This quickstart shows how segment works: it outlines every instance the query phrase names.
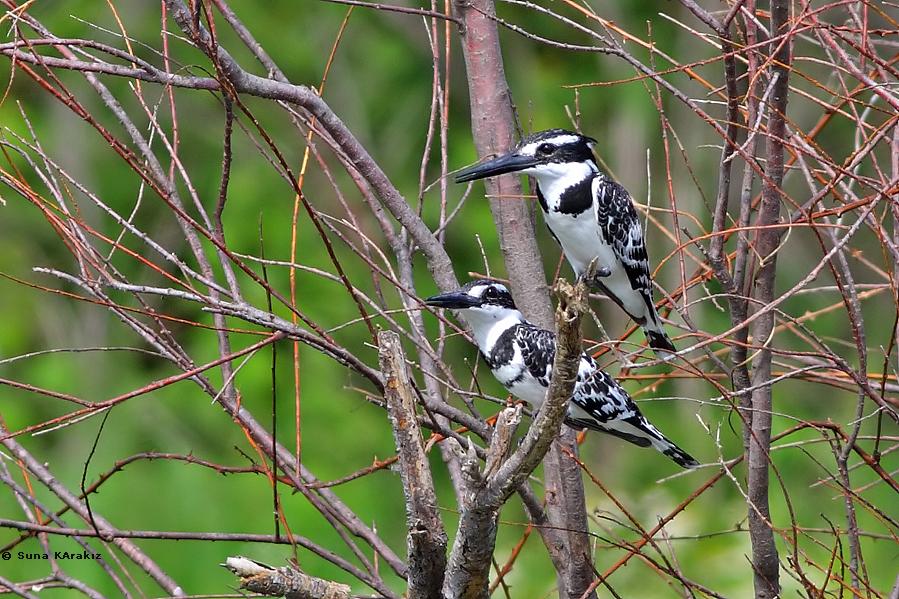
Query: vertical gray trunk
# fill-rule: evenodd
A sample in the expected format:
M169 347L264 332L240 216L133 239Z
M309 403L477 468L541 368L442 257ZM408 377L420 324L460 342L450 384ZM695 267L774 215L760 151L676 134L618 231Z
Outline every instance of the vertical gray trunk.
M457 0L455 8L465 25L461 38L468 79L473 137L479 156L484 157L507 151L517 142L516 120L505 74L496 24L486 16L495 14L493 0ZM553 320L542 259L537 245L531 204L517 199L522 193L519 175L506 175L485 181L508 275L517 304L530 321L545 328L551 328ZM552 529L541 529L541 535L549 551L556 555L558 546L564 547L564 559L553 559L558 571L560 598L580 597L588 588L593 576L582 478L577 465L561 453L555 443L544 459L544 470L547 486L555 495L548 498L546 510ZM574 447L574 432L563 426L562 442Z
M771 372L771 351L767 349L774 326L774 310L757 319L753 328L754 343L765 345L756 358L752 375L753 391L751 395L752 417L747 449L748 479L747 483L749 507L748 514L754 575L755 597L759 599L771 599L779 595L779 561L770 514L769 499L769 471L772 399ZM757 222L760 227L774 225L780 221L784 167L785 116L787 104L791 38L777 38L789 31L789 4L787 0L771 0L771 29L775 36L768 53L774 58L770 68L771 78L776 76L767 108L766 177L763 184L761 205ZM779 229L765 228L759 231L756 247L761 265L756 277L756 297L761 307L775 300L776 283L777 253L782 237Z

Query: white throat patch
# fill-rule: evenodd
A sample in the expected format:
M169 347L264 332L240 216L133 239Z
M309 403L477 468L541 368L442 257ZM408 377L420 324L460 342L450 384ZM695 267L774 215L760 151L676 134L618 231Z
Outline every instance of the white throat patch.
M511 327L525 320L523 316L518 310L506 308L492 307L487 309L475 308L462 311L459 314L470 326L476 342L480 350L486 354L490 353L501 334Z

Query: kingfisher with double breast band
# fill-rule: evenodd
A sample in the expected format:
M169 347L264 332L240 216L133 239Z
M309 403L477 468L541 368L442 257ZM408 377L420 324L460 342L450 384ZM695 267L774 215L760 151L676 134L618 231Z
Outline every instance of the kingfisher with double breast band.
M649 344L661 357L668 358L676 349L664 328L654 303L651 274L642 227L630 196L626 189L611 179L600 170L592 150L596 140L578 133L562 129L552 129L527 136L509 153L459 171L456 176L456 182L464 182L511 173L526 174L535 177L538 200L548 227L578 277L584 276L592 261L596 261L596 275L591 282L616 303L643 329Z
M460 318L468 324L478 348L494 376L511 394L538 409L544 402L552 378L556 347L555 333L531 324L517 309L507 287L502 282L487 279L471 281L459 290L430 297L424 301L428 306L455 310ZM601 370L593 358L585 353L581 353L575 385L567 410L566 424L574 428L595 430L615 436L642 447L652 447L684 468L696 468L698 462L664 435L646 419L630 396L613 377Z

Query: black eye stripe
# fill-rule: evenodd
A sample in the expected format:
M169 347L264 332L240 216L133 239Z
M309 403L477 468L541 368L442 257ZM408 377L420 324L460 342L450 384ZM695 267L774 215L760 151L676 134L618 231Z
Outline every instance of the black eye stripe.
M515 309L514 302L510 293L506 287L500 282L491 280L476 280L468 283L463 287L463 291L474 298L480 299L479 305L483 307L501 307Z

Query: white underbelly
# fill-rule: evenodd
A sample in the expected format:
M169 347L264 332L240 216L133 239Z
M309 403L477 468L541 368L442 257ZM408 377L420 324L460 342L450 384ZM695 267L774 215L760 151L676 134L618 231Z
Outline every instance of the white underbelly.
M507 387L514 396L529 403L536 409L540 407L545 400L547 389L530 376L525 376L519 381Z
M598 259L598 266L608 267L612 274L602 280L603 285L621 302L628 313L643 318L646 307L642 296L632 288L630 281L621 263L617 258L612 248L600 239L592 211L587 210L576 217L556 212L544 213L548 225L559 241L566 257L578 277L587 269L592 259Z
M574 216L556 212L545 213L546 222L561 244L564 254L578 276L584 272L591 261L596 257L604 264L615 257L609 252L603 252L609 249L604 247L598 235L593 216L591 211L586 211L577 216Z

